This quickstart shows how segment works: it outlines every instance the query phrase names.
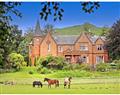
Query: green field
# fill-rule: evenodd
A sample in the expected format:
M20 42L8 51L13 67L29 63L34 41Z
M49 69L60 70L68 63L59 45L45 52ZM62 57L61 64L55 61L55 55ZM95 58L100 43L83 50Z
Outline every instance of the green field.
M78 70L70 71L66 71L62 70L54 71L53 73L49 74L41 74L37 73L36 68L37 67L26 67L28 68L24 68L20 71L19 72L7 73L0 74L0 82L11 81L15 82L14 83L14 85L8 85L0 84L0 93L5 94L14 94L12 93L19 94L23 94L27 93L34 94L32 93L41 94L41 93L48 94L46 93L60 94L64 93L65 94L70 94L75 93L73 94L86 93L96 93L105 94L103 93L109 94L120 93L119 88L120 90L120 71L102 72L98 72L82 71ZM53 79L58 79L60 82L60 86L59 88L55 88L53 85L52 88L48 88L47 86L47 82L45 82L43 81L45 77L47 77ZM64 77L69 76L69 75L73 77L71 84L71 89L64 89L63 85ZM39 80L44 84L43 87L44 88L33 88L32 86L32 82L35 80ZM32 70L34 73L32 74L27 73Z
M15 85L11 86L9 85L5 85L1 86L1 91L0 93L9 94L7 93L12 94L35 94L33 93L38 94L49 94L47 93L54 94L75 94L86 93L90 94L90 93L94 94L92 93L96 94L94 93L101 94L117 94L119 93L120 95L120 84L101 84L97 83L99 84L81 84L71 85L71 89L66 89L68 88L64 89L62 84L61 86L60 84L60 87L59 88L51 87L53 88L48 88L47 85L43 86L43 88L33 88L32 85Z

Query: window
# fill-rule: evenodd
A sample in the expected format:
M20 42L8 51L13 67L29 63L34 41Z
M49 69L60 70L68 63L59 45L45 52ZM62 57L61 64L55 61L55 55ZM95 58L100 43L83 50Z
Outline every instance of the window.
M58 46L58 52L63 52L63 47L62 46Z
M104 45L101 44L97 45L97 50L103 50L103 46Z
M104 61L103 58L103 56L97 56L96 59L96 63L99 63Z
M48 47L48 52L50 52L51 46L49 42Z
M88 50L88 46L85 44L81 44L80 46L80 50L83 51L87 51Z
M88 56L79 56L77 59L78 62L81 63L88 63L89 59L88 61Z

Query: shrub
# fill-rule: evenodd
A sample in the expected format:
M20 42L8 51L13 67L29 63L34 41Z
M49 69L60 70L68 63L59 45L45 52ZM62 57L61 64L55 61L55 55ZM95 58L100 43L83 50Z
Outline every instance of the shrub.
M118 64L116 65L118 70L120 69L120 63L116 63Z
M57 69L62 69L65 63L65 61L63 57L53 57L53 59L51 63L50 61L47 65L48 68Z
M62 68L65 70L76 70L74 69L83 70L90 70L90 65L88 64L68 64Z
M109 71L111 67L110 68L110 64L106 63L100 63L96 65L96 70L99 71L103 72L108 71Z
M46 56L46 60L48 64L49 63L53 61L54 59L55 58L51 55L47 55L49 56Z
M116 69L120 69L120 60L114 60L113 63L115 63L116 67Z
M47 74L51 73L51 70L48 69L44 67L44 69L43 67L40 71L41 74Z
M41 65L40 64L37 68L37 72L40 72L42 70L43 66Z
M89 64L80 64L79 67L80 70L83 70L90 71L91 68Z
M15 53L11 53L10 55L9 53L8 60L8 61L10 65L8 65L17 70L20 70L22 66L25 66L26 64L25 60L24 62L24 57L22 55Z
M33 71L30 71L27 73L32 74L33 74Z

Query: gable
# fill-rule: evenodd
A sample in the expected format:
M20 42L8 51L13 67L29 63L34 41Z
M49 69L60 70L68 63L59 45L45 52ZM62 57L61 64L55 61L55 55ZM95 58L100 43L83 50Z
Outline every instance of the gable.
M85 33L82 33L77 39L75 43L92 43L92 42Z
M100 36L95 42L95 44L104 44L104 42L102 38Z

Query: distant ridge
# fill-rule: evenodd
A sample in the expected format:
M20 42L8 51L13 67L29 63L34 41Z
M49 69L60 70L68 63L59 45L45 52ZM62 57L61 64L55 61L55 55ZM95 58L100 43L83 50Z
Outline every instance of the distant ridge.
M82 32L89 32L95 35L102 35L107 32L110 28L108 27L98 27L94 25L89 23L84 23L86 24L72 26L63 28L56 28L56 30L55 28L56 34L63 35L78 35Z

